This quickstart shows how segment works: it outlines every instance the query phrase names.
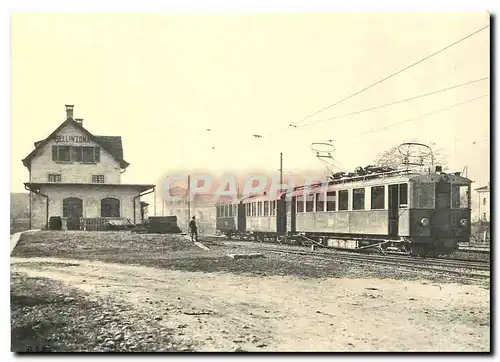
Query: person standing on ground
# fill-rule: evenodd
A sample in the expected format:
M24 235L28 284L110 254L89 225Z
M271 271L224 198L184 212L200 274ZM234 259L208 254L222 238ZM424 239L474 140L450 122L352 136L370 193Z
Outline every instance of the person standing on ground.
M195 219L195 216L193 216L192 219L189 224L191 239L191 241L198 241L198 234L197 227Z

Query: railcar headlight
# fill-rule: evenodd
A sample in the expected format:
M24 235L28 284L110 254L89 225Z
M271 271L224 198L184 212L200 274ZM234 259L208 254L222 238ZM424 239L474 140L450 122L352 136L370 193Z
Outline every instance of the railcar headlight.
M465 227L466 225L467 227L468 222L467 224L467 219L461 219L460 222L461 225Z
M420 222L422 226L427 227L429 224L429 219L427 218L422 218Z

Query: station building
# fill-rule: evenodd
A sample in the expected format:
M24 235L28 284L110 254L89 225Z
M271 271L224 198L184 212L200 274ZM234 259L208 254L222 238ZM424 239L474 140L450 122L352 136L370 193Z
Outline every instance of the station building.
M39 229L46 227L51 216L62 217L63 229L80 229L80 223L68 223L68 220L81 220L96 218L123 220L135 224L142 222L146 214L147 204L141 200L141 196L154 192L155 184L121 184L121 176L130 164L124 160L122 140L120 136L96 136L83 127L83 119L73 119L73 105L66 105L66 120L44 139L34 143L34 149L22 162L29 171L29 182L25 182L25 187L30 193L30 228Z
M474 189L478 194L478 215L481 222L489 222L490 220L490 183L487 184L489 185Z

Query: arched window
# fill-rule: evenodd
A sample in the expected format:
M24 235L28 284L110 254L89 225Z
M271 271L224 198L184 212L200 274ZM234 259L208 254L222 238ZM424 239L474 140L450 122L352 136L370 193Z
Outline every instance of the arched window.
M83 203L81 199L74 197L69 197L71 198L67 198L63 199L63 217L74 218L79 218L83 216Z
M105 198L101 200L101 217L120 217L120 202L118 199L114 198Z

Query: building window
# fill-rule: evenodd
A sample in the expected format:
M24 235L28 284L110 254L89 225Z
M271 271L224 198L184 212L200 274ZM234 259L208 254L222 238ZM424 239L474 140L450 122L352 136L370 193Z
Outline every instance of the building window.
M327 192L327 211L336 211L336 191L329 191L331 192Z
M82 162L85 163L94 163L94 148L92 147L82 147Z
M70 152L70 147L68 146L53 146L52 149L52 160L54 161L67 162L71 161Z
M308 194L306 198L306 212L313 212L314 210L314 194Z
M61 181L61 174L49 174L48 177L48 182L55 183L60 183Z
M82 209L83 211L83 206L82 208L83 203L81 199L73 197L69 198L67 198L63 200L63 217L74 218L78 218L83 216Z
M100 147L90 147L56 146L52 146L52 161L67 162L92 163L100 162Z
M338 209L341 210L348 210L349 206L349 194L348 190L340 190L339 193L338 198L339 196L339 204Z
M485 213L483 213L483 221L487 221L487 214Z
M297 195L296 201L297 205L296 206L296 211L297 213L301 213L304 212L304 196L302 195L298 196Z
M487 205L486 204L486 200L487 202L486 198L483 198L483 206Z
M352 205L353 210L364 210L365 208L365 190L364 188L360 188L358 189L353 189L353 207Z
M120 217L120 202L118 199L114 198L105 198L101 200L101 217Z
M104 180L104 175L92 175L92 183L99 183L103 184L105 179Z
M371 208L372 210L377 209L384 209L385 203L385 186L375 186L371 188Z
M315 193L316 208L316 212L323 212L324 210L325 203L324 198L324 193L317 193L316 195Z

